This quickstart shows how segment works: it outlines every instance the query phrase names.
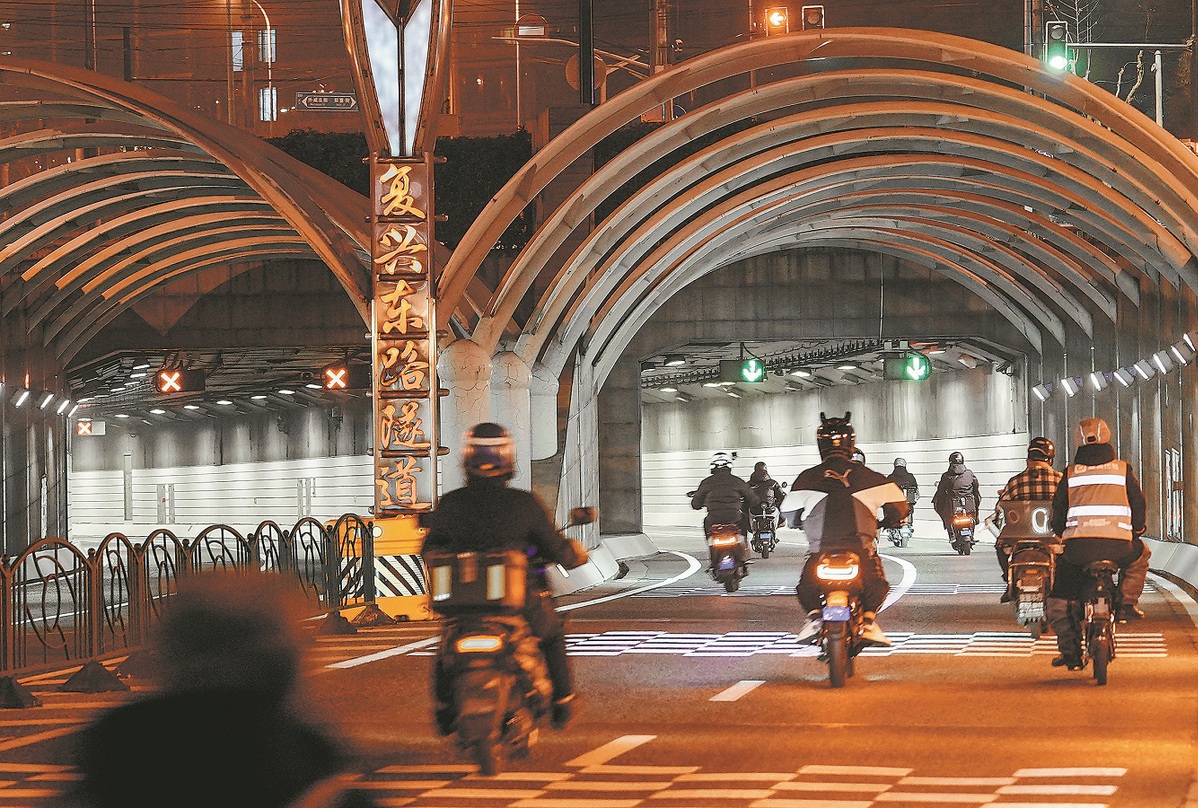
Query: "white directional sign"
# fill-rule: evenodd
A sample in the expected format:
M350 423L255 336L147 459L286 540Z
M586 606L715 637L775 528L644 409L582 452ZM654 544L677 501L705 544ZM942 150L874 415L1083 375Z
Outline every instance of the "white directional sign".
M348 112L356 112L358 108L357 96L353 93L339 92L316 93L312 92L301 92L296 94L296 108L307 111Z

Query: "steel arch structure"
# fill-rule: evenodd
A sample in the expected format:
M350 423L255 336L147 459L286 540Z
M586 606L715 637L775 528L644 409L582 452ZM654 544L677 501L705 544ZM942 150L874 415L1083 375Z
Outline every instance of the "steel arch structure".
M704 274L750 255L799 246L852 245L907 258L956 279L986 299L1039 349L1064 343L1065 322L1085 335L1116 321L1119 305L1138 306L1143 284L1198 289L1198 218L1198 158L1185 146L1130 106L1076 76L1052 74L1030 57L987 44L931 32L887 29L829 29L762 39L696 57L633 87L591 112L548 145L494 198L451 257L439 284L443 311L458 308L477 267L508 224L563 170L608 135L671 98L741 79L738 89L658 129L602 166L552 212L475 317L470 335L485 351L514 350L527 364L560 374L577 345L585 343L597 385L643 321L678 289ZM589 217L639 169L654 163L667 165L593 229ZM743 80L751 73L770 69L788 74L776 79ZM535 287L531 317L516 315ZM700 136L712 142L699 152L687 147Z

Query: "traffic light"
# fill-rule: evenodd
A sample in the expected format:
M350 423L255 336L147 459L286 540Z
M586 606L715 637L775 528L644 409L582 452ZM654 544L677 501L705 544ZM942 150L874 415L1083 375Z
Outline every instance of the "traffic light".
M823 29L826 27L825 20L825 9L823 5L806 5L801 7L801 14L802 30L810 30Z
M765 12L765 32L767 36L781 34L789 32L789 13L788 8L784 6L767 8Z
M748 357L743 359L725 360L720 360L719 367L719 380L723 382L744 383L759 383L765 381L766 375L766 368L764 362L756 357Z
M1045 61L1049 68L1056 71L1065 71L1069 66L1069 50L1068 46L1069 30L1067 21L1051 20L1045 23Z
M168 395L189 392L203 392L205 388L205 373L199 370L185 369L179 367L162 367L155 373L155 388L158 393Z
M928 379L931 372L931 362L924 354L912 351L883 356L883 379L888 380L921 381Z
M322 382L325 390L340 391L355 389L368 389L370 385L370 368L366 365L357 364L353 365L343 363L326 366L322 372Z

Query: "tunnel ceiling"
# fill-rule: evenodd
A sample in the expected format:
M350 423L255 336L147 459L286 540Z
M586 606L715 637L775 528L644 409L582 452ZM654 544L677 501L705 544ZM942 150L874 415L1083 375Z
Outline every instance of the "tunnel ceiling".
M329 266L366 322L370 298L368 200L247 133L206 118L161 96L95 73L7 57L0 60L0 167L4 180L0 198L0 312L6 318L21 317L31 345L44 345L65 366L105 326L160 286L211 267L284 258L313 258Z
M486 350L508 348L559 373L581 344L600 381L653 312L685 285L732 262L773 252L811 247L866 249L920 265L964 286L1001 314L1037 352L1060 350L1070 329L1089 335L1118 321L1120 306L1138 307L1141 289L1154 284L1198 286L1194 254L1198 244L1198 159L1188 148L1133 108L1077 76L1050 73L1035 59L988 44L930 32L889 29L830 29L767 38L696 57L629 89L592 111L547 146L494 198L453 254L440 280L442 311L464 310L473 273L511 221L568 166L613 132L669 100L692 93L721 97L660 127L611 159L552 210L484 306L474 301L471 334ZM623 198L612 214L590 228L590 218L605 201ZM630 194L626 182L639 172L642 181Z

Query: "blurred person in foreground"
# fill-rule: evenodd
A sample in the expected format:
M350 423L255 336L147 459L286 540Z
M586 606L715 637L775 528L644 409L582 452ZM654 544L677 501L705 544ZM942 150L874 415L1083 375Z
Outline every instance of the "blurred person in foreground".
M348 757L334 738L304 720L292 702L301 664L300 603L282 580L268 575L213 573L180 582L178 594L168 600L153 643L158 692L108 711L80 735L76 762L81 775L71 804L92 808L217 808L366 808L375 804L361 793L346 790L341 775L348 773Z

